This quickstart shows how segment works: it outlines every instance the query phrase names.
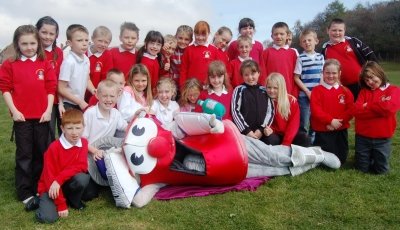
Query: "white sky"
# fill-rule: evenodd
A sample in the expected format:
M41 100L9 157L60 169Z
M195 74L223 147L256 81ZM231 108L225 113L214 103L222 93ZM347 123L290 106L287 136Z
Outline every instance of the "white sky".
M205 20L211 25L212 35L221 26L228 26L232 31L235 38L238 34L238 23L241 18L248 17L255 21L256 31L255 39L261 41L269 38L272 25L276 22L284 20L291 28L297 19L303 23L309 22L319 13L325 10L326 6L334 0L202 0L119 0L115 1L109 0L13 0L11 1L2 1L0 7L0 49L11 43L14 30L21 24L35 24L40 17L48 15L53 17L60 25L60 33L57 43L65 42L65 31L68 25L76 23L86 26L91 34L96 26L103 25L109 27L113 34L112 46L119 45L119 26L125 21L134 22L140 29L140 41L142 41L149 30L157 30L164 34L175 34L178 25L186 24L193 27L198 20ZM347 9L351 9L358 3L371 3L382 2L382 0L359 1L341 0Z

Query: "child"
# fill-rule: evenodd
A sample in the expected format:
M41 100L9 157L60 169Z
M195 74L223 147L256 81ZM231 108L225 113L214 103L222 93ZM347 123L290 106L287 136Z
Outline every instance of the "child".
M232 31L227 27L223 26L219 28L215 34L213 39L212 44L213 45L219 50L222 60L228 69L229 63L229 58L227 53L225 52L228 46L228 45L232 39Z
M318 43L317 35L315 31L311 29L306 29L301 32L300 37L300 45L304 50L302 54L298 58L296 64L295 71L294 69L295 76L294 80L300 90L298 101L300 108L300 131L307 133L313 140L315 133L309 128L310 118L310 103L311 91L315 86L319 85L321 81L322 69L324 62L324 58L322 54L315 52L315 47Z
M73 208L80 210L84 209L85 205L82 201L82 197L84 196L84 192L89 182L90 177L87 173L88 164L87 162L88 142L85 138L81 138L84 128L84 119L81 111L74 109L69 109L63 114L61 127L63 132L60 138L52 143L44 155L44 168L38 186L38 190L40 197L40 201L39 208L36 213L36 218L39 222L46 223L54 223L59 217L64 218L69 215L67 203Z
M161 78L158 82L156 87L157 89L157 98L154 102L151 108L151 113L155 114L156 118L164 125L170 124L173 120L176 113L179 112L179 106L177 102L171 99L176 95L177 89L175 83L172 79L168 78Z
M89 57L90 63L90 77L92 84L96 89L100 81L106 79L107 72L113 67L113 63L111 54L108 47L112 39L112 35L110 30L104 26L99 26L94 29L91 39L92 39L92 44L89 48L87 52L87 56ZM88 102L89 96L88 91L85 98Z
M114 69L110 69L107 74L106 79L109 79L118 85L119 89L118 98L117 102L120 98L120 97L122 94L123 89L125 85L125 78L124 73L117 69L112 68ZM93 95L90 99L88 103L89 104L88 108L89 107L96 105L98 102L98 100L97 95Z
M250 59L251 59L250 55L252 48L252 40L250 37L240 35L236 41L238 52L239 50L239 55L232 60L230 62L230 73L229 75L231 79L232 86L235 87L243 83L243 79L240 73L240 67L243 61Z
M387 77L382 68L376 62L368 61L364 65L361 71L360 78L361 91L355 104L355 168L363 172L370 172L381 174L389 172L389 161L391 150L391 138L394 134L396 127L396 114L400 107L400 92L398 87L389 84Z
M176 37L177 41L177 47L174 53L171 58L171 68L173 76L173 80L177 83L178 89L183 85L180 85L180 73L182 58L184 51L189 45L192 42L193 38L193 30L190 26L186 25L182 25L177 28L177 29L175 37Z
M311 95L310 106L311 104L311 125L316 134L314 144L316 146L321 146L322 149L333 153L339 158L342 164L346 161L348 153L348 134L347 130L350 126L349 121L351 120L354 101L353 96L350 90L340 84L341 67L339 62L335 59L327 59L323 67L323 79L322 83L314 88Z
M234 90L232 100L231 109L233 120L241 133L250 137L257 139L259 139L265 143L267 143L266 136L264 133L264 129L272 124L274 113L274 106L272 101L266 93L266 91L264 87L258 84L260 73L260 69L256 61L252 60L247 60L242 63L240 71L244 81L245 82L238 86Z
M151 81L151 85L155 88L152 89L153 95L154 95L156 91L155 87L158 81L159 77L160 66L162 66L161 59L162 57L160 51L164 44L164 39L161 33L153 30L148 32L144 41L144 45L139 49L137 57L136 63L140 63L146 66L149 72L150 77Z
M192 76L198 79L202 83L204 84L207 78L207 71L209 63L215 60L223 60L217 48L208 44L208 39L210 32L210 27L208 23L204 21L200 21L196 23L194 28L195 40L193 44L186 48L182 59L182 63L180 75L180 85L184 85L183 84L187 78Z
M131 69L136 63L136 45L138 41L139 37L139 29L134 23L128 22L124 22L120 28L120 34L119 39L121 43L119 47L112 48L110 51L112 56L113 64L113 68L116 68L122 71L127 79L128 78L128 74Z
M96 96L99 101L96 106L91 107L85 111L84 115L85 125L84 131L82 135L87 138L89 143L88 150L92 155L94 160L99 160L103 158L103 150L98 149L91 145L101 137L114 136L116 130L125 130L127 126L127 122L122 118L122 116L118 110L114 108L118 98L119 86L111 80L107 79L100 82Z
M36 24L36 28L38 29L39 35L41 42L42 47L43 47L45 52L46 58L50 62L54 69L56 74L57 80L60 72L60 67L63 60L63 53L61 49L57 47L57 43L56 39L59 34L59 27L57 22L53 18L49 16L41 17ZM55 141L56 127L58 128L58 134L62 133L60 128L61 118L60 113L58 107L58 98L56 93L54 100L54 104L52 109L52 113L50 123L50 142Z
M173 79L173 74L171 66L171 58L175 51L177 47L177 40L175 36L168 34L164 36L164 45L161 52L162 56L162 62L163 66L160 70L160 77L168 77L172 79Z
M231 111L232 89L231 85L230 85L225 65L222 61L214 61L209 64L208 70L208 77L206 83L208 88L204 90L200 93L199 99L204 100L208 98L212 99L219 102L224 105L226 110L226 114L221 119L227 119L232 120ZM202 112L201 106L196 106L195 112Z
M284 76L287 90L288 94L298 97L298 92L297 87L294 82L294 71L297 59L297 53L287 45L287 37L289 32L289 28L287 24L283 22L278 22L273 25L272 30L272 35L273 43L272 47L266 48L263 53L263 57L265 70L265 76L269 76L272 72L276 72L280 73ZM265 83L265 78L260 81Z
M200 82L195 78L190 78L185 81L181 91L181 96L179 100L180 110L182 112L194 112L195 108L197 104L197 101L201 92L203 88Z
M295 97L287 93L284 77L278 73L272 73L267 77L266 90L268 95L274 103L275 115L273 122L270 127L265 127L264 133L267 137L267 139L271 145L284 145L289 146L292 144L307 147L311 146L311 142L306 133L299 131L300 115L299 106Z
M240 20L238 28L240 36L247 36L251 38L252 40L252 49L249 56L261 66L263 62L262 60L263 46L261 42L254 40L253 41L253 37L255 32L255 24L253 20L249 18L244 18ZM238 48L237 41L233 41L229 46L227 51L229 59L229 60L233 60L239 56L239 52Z
M341 63L342 69L341 79L341 83L348 88L349 88L353 95L356 101L360 88L359 83L359 74L361 70L363 64L368 60L377 62L377 59L373 51L365 44L358 39L354 37L349 37L345 36L345 32L346 28L345 23L342 19L336 18L330 22L328 27L327 32L329 36L329 41L323 44L323 48L321 53L325 56L325 59L337 59Z
M129 73L128 78L127 84L124 88L121 98L117 105L118 110L120 111L124 119L129 123L137 112L141 110L148 112L152 105L153 99L151 88L151 81L149 73L145 65L141 64L136 64Z
M77 24L73 24L68 27L66 32L67 38L67 42L71 49L68 55L62 63L60 73L58 84L58 91L62 98L62 104L65 109L72 108L83 110L89 105L83 99L87 88L91 94L95 94L95 89L89 77L90 65L89 59L85 54L88 48L89 38L88 30L84 26ZM62 112L66 110L61 108Z
M48 146L49 134L49 122L51 118L51 113L53 105L54 95L56 91L56 77L53 66L46 60L37 29L31 25L22 25L15 30L13 38L13 44L16 54L14 58L6 60L2 65L0 69L0 89L3 94L4 100L12 116L16 143L16 152L15 183L18 199L22 201L27 212L38 208L37 185L43 166L43 154L46 150Z

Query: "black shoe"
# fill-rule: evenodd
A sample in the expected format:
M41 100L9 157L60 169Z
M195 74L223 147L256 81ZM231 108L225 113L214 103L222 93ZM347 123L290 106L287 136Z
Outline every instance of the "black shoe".
M81 203L77 206L73 205L71 205L72 208L80 211L85 209L86 207L86 206L83 202L79 202Z
M40 200L39 197L35 196L29 200L25 205L25 210L27 211L31 211L35 210L39 208L39 204Z

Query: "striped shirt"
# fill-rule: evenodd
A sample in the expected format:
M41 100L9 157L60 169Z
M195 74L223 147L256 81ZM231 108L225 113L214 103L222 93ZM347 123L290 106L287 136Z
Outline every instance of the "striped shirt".
M299 55L297 61L294 73L297 74L301 75L300 79L307 88L311 91L315 86L319 85L322 75L322 71L324 63L324 57L323 55L319 53L309 54L305 52L303 52L303 53ZM305 92L301 91L300 92L299 96L302 97L306 97L306 96Z

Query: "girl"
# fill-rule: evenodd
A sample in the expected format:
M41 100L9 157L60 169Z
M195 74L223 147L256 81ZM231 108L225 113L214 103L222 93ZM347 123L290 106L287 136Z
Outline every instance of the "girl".
M232 120L231 111L232 88L230 85L225 65L222 61L214 61L209 64L208 70L208 77L206 83L207 89L203 90L200 95L198 99L204 100L208 98L212 99L219 102L225 106L226 113L222 119L227 119ZM202 112L201 106L196 106L195 112Z
M212 44L219 50L222 60L226 66L227 68L229 65L229 58L226 52L225 52L228 45L232 39L232 31L227 27L223 26L219 28L215 34L213 39Z
M196 77L203 85L207 78L207 71L209 63L215 60L221 60L221 57L217 48L208 44L208 39L210 32L210 27L208 23L204 21L200 21L196 23L194 29L195 39L194 44L191 45L186 49L182 58L182 63L180 77L180 85L182 85L188 77Z
M149 109L152 105L153 98L152 96L150 75L145 65L141 64L137 64L129 71L128 77L127 86L125 86L122 93L121 98L118 102L117 107L120 112L125 120L129 123L132 119L134 117L135 113L143 110L149 113Z
M49 122L51 118L51 113L53 105L54 95L56 91L56 75L54 69L45 57L44 51L41 45L38 31L33 25L22 25L15 30L13 38L13 44L16 54L14 58L4 62L0 70L0 89L3 94L4 100L11 113L14 122L13 129L15 133L16 147L16 156L15 183L18 197L23 203L28 211L38 208L37 187L38 182L43 166L43 154L47 149L49 141Z
M271 145L278 145L280 144L290 146L292 143L298 145L302 146L307 147L311 145L311 141L305 133L299 132L300 114L299 106L296 98L288 94L286 90L286 84L283 76L279 73L271 73L267 78L266 85L266 89L268 96L272 99L274 103L275 113L274 119L272 125L264 128L264 133L269 141Z
M149 72L150 77L151 81L151 84L154 88L152 91L155 95L155 88L159 78L160 67L163 66L162 61L162 57L160 51L164 44L164 39L161 33L157 31L149 31L146 36L144 42L144 46L141 47L138 52L136 63L141 63L146 66Z
M45 52L46 58L50 62L52 67L54 68L57 80L60 72L60 67L63 60L63 52L57 45L56 40L59 34L59 27L57 22L53 18L49 16L41 17L36 24L36 27L39 33L40 41L43 48ZM56 126L58 130L58 134L62 134L61 127L61 112L64 110L61 102L61 111L60 113L57 94L56 93L54 100L51 116L50 125L50 142L53 142L55 140Z
M173 77L173 80L177 83L178 87L178 88L183 86L181 85L180 84L180 76L181 62L184 51L189 45L192 42L193 38L193 30L190 26L186 25L182 25L177 28L177 30L175 36L177 40L177 47L174 53L171 57L171 69Z
M164 36L164 45L161 52L162 56L162 62L163 66L160 71L160 77L168 77L172 79L173 79L173 76L171 66L171 58L175 51L177 47L177 40L175 36L168 34Z
M251 38L253 38L255 31L255 24L253 20L249 18L244 18L240 20L238 28L239 32L239 34L243 36L247 36ZM251 40L253 45L250 53L250 57L259 64L259 65L263 63L262 58L263 46L261 42L255 40ZM227 51L229 59L230 60L232 60L238 57L239 53L237 43L237 41L233 41L229 46Z
M391 149L391 140L396 128L396 113L400 107L400 92L398 87L389 84L387 77L382 68L376 62L370 61L363 66L360 75L360 80L361 90L355 104L355 130L356 134L355 139L355 165L357 169L363 172L367 172L371 171L374 173L380 174L389 172L389 160Z
M202 89L202 86L200 82L195 78L189 78L191 79L187 79L181 90L181 96L179 100L180 110L182 112L192 112L195 110L196 104Z
M324 150L331 152L338 156L342 164L346 161L348 153L348 134L347 130L350 126L349 122L353 116L352 111L354 106L354 102L353 96L349 89L340 84L341 67L339 62L335 59L327 59L323 66L323 80L321 84L313 88L310 100L311 112L311 126L316 132L314 145L319 146Z
M232 86L235 87L243 83L243 79L240 73L240 67L243 61L250 59L252 58L249 56L252 49L252 39L249 37L240 35L236 41L238 50L239 51L239 55L232 60L230 60L230 71L229 75L231 80Z
M176 95L177 89L175 83L172 79L168 78L161 78L158 82L156 87L157 89L157 98L154 102L151 108L151 113L155 114L156 118L163 124L166 125L172 122L174 117L175 113L179 112L179 106L177 102L171 99Z

